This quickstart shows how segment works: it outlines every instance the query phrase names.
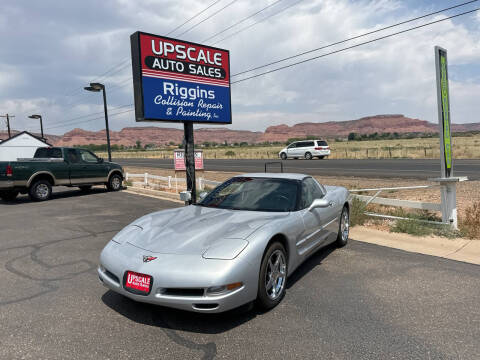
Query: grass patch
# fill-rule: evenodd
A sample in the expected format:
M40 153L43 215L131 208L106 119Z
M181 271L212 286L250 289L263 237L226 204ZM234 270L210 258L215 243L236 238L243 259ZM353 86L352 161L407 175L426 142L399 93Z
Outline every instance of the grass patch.
M233 151L230 150L225 152L225 156L234 156L237 154Z
M125 186L132 186L133 185L131 180L125 180L124 183Z
M480 201L477 201L471 206L466 209L464 216L460 218L459 225L460 231L463 236L470 238L480 239Z
M351 204L350 213L350 224L352 227L358 225L363 225L366 221L368 217L365 215L366 207L366 203L358 198L354 197L352 200Z
M461 236L459 232L454 230L448 225L440 225L424 223L419 222L413 219L411 220L405 220L396 220L390 228L391 232L401 233L405 233L416 236L424 236L433 235L450 238L455 238Z

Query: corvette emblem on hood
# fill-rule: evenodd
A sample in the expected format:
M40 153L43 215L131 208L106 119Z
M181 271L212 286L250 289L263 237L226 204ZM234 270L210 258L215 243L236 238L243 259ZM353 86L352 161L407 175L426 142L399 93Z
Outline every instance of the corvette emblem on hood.
M157 259L157 257L149 256L145 256L144 254L143 258L143 262L145 262L146 263L151 261Z

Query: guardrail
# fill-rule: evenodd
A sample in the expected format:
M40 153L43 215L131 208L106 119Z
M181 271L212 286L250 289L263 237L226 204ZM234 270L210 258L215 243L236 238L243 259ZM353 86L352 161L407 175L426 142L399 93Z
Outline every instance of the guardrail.
M434 203L415 201L386 198L378 197L383 191L400 190L407 190L431 188L441 186L438 184L431 185L408 186L400 187L377 188L357 189L348 190L351 192L349 193L362 192L370 192L375 191L375 195L368 195L350 194L360 200L365 201L366 205L371 203L389 206L402 207L425 210L438 211L442 211L442 205L439 203ZM441 222L426 220L401 217L381 214L370 212L365 212L365 214L369 216L390 219L396 219L413 220L421 222L442 225L447 225L447 222Z
M125 181L130 181L133 179L142 179L142 181L132 181L133 184L140 185L155 187L159 185L155 182L165 182L164 187L171 189L175 188L177 193L179 188L186 188L186 178L180 178L173 176L162 176L154 175L147 173L141 174L137 174L125 173ZM204 190L205 185L217 186L222 182L204 179L202 176L196 179L197 186L200 190Z
M407 208L436 211L442 211L442 204L417 201L395 199L391 198L378 197L383 191L423 189L436 187L440 187L440 184L433 184L431 185L405 186L401 187L370 188L362 189L353 189L349 190L352 197L356 197L360 200L365 201L366 205L371 203L375 204L398 207ZM175 188L175 192L179 193L178 189L186 188L186 178L180 178L173 176L158 176L147 173L141 174L134 174L126 173L126 182L135 179L142 179L142 181L132 181L133 184L154 187L163 187L169 189ZM397 219L414 220L419 222L443 225L452 225L447 222L434 221L401 217L375 213L371 212L364 212L368 216L399 220ZM216 186L222 183L218 181L209 180L199 177L196 181L198 189L205 190L205 185ZM376 192L372 195L368 195L354 194L361 192L372 192ZM165 185L161 186L154 182L165 182Z

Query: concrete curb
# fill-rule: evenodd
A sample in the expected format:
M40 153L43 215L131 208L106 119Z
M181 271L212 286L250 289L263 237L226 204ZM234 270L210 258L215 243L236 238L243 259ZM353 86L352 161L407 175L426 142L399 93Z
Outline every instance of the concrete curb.
M399 233L391 233L361 226L357 226L351 229L350 235L351 239L355 240L379 245L403 250L411 252L429 255L480 265L480 240L462 239L451 239L431 236L427 237L416 237L411 235Z

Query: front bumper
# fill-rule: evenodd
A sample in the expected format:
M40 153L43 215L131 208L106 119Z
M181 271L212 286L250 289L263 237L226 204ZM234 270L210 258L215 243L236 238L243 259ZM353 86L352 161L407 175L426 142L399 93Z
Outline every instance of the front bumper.
M155 254L137 248L130 244L118 245L109 243L101 254L100 261L100 266L97 271L100 281L109 289L136 301L189 311L205 313L219 313L233 309L252 301L256 298L258 285L258 274L248 262L237 260L220 260L204 259L200 256L190 255ZM147 295L138 295L126 290L123 283L124 275L128 270L150 275L153 277L151 292ZM220 286L241 281L243 286L230 292L214 296L202 294L198 296L165 294L163 290L172 288L179 289L205 289L212 286ZM157 256L157 260L147 263L136 259L142 259L143 255Z

